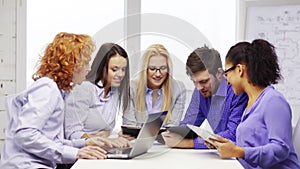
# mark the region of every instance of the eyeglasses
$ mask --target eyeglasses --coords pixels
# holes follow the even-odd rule
[[[223,76],[226,78],[227,77],[227,73],[235,69],[236,67],[236,65],[233,66],[229,68],[223,72]]]
[[[166,66],[162,66],[158,68],[153,66],[154,67],[150,66],[152,67],[148,67],[147,69],[150,73],[154,74],[158,71],[162,74],[167,72],[168,71],[168,67]]]

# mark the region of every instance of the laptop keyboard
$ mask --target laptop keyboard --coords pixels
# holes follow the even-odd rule
[[[110,154],[129,154],[132,148],[131,147],[123,148],[114,148],[104,147],[105,150]]]

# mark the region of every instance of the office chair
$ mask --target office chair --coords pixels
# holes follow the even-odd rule
[[[293,142],[295,150],[296,153],[298,157],[298,161],[300,162],[300,146],[299,142],[300,138],[300,118],[299,118],[295,127],[293,134]]]

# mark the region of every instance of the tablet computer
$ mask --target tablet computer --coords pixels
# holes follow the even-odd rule
[[[123,135],[124,134],[126,134],[136,138],[138,135],[141,129],[141,128],[140,126],[126,125],[122,125],[121,127]]]
[[[172,132],[178,134],[184,138],[189,139],[193,139],[198,137],[198,135],[188,127],[186,126],[171,126],[173,127],[169,127],[166,129],[170,132]]]

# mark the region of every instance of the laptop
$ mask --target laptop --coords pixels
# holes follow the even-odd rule
[[[159,132],[167,113],[167,111],[161,111],[163,112],[152,113],[154,114],[149,114],[146,121],[142,126],[140,131],[135,141],[133,146],[129,148],[122,148],[124,149],[117,148],[107,149],[107,158],[110,159],[130,159],[145,153],[151,148]]]

